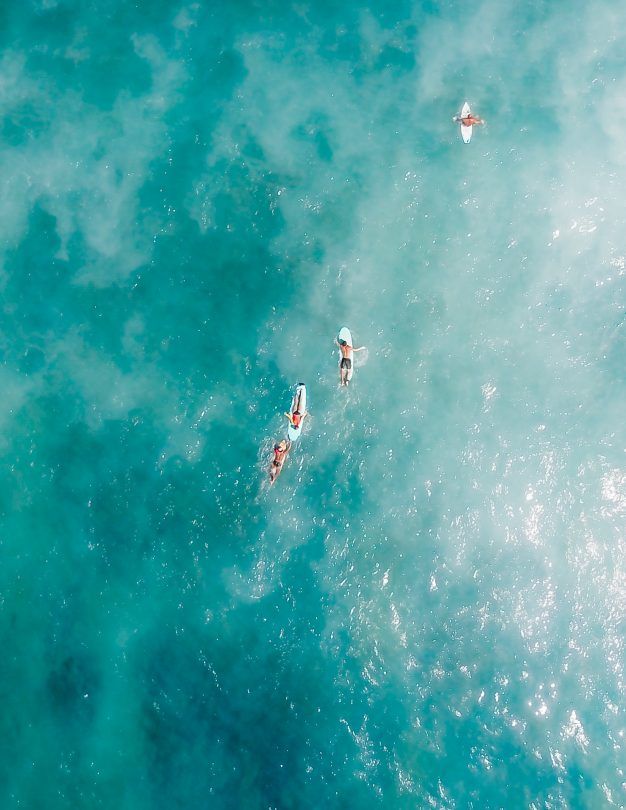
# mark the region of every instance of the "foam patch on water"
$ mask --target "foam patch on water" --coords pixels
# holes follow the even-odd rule
[[[185,71],[180,62],[167,56],[154,36],[132,36],[137,59],[148,63],[152,76],[152,86],[147,94],[137,98],[122,89],[110,111],[99,110],[83,101],[76,89],[56,87],[52,79],[29,74],[25,54],[14,51],[5,52],[0,68],[3,78],[0,94],[6,116],[26,106],[36,110],[38,130],[31,132],[23,143],[3,153],[0,163],[5,181],[0,195],[1,233],[5,244],[16,244],[24,234],[29,213],[37,203],[55,217],[57,231],[61,241],[59,256],[66,259],[72,250],[71,243],[78,235],[85,243],[84,265],[78,277],[80,281],[103,285],[123,281],[132,272],[149,261],[157,231],[150,233],[148,222],[143,223],[139,194],[149,175],[151,163],[168,149],[164,117],[180,97],[179,90],[185,78]]]

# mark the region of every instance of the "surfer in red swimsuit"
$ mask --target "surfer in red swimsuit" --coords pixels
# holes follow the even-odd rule
[[[290,450],[291,444],[288,440],[284,439],[274,445],[273,456],[269,472],[270,485],[271,483],[272,485],[280,473]]]
[[[292,413],[285,412],[285,415],[290,422],[293,427],[296,428],[300,427],[304,420],[307,415],[307,411],[303,414],[298,410],[296,410]]]
[[[304,413],[300,412],[301,401],[301,393],[300,393],[296,402],[295,407],[292,413],[286,412],[285,411],[285,415],[293,427],[296,428],[300,427],[308,413],[305,409]]]
[[[470,113],[471,114],[465,117],[456,116],[456,121],[466,126],[481,125],[485,123],[481,118]]]

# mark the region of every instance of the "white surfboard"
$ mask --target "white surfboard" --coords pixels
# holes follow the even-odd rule
[[[342,327],[339,332],[338,337],[338,341],[345,340],[349,346],[353,346],[352,338],[350,330],[346,327]],[[348,372],[347,377],[348,382],[352,379],[354,368],[354,363],[353,354],[351,350],[348,358],[352,361],[351,366]],[[339,366],[341,364],[341,352],[340,354]]]
[[[460,127],[462,139],[463,139],[464,143],[469,143],[471,139],[473,130],[473,126],[467,126],[461,123]],[[460,115],[460,118],[465,118],[471,114],[471,110],[469,105],[467,101],[463,105]]]
[[[306,412],[307,404],[307,396],[305,384],[299,383],[296,388],[291,404],[290,413],[293,414],[295,410],[298,410],[303,417]],[[300,437],[303,423],[302,420],[297,428],[290,423],[289,424],[287,432],[290,441],[295,441]]]

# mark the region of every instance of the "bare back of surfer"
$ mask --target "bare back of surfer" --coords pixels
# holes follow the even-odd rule
[[[335,341],[339,347],[341,355],[340,368],[340,380],[342,386],[347,386],[349,383],[349,373],[352,368],[353,356],[353,352],[362,350],[366,347],[354,347],[350,345],[344,339],[339,339]]]
[[[470,115],[464,117],[456,116],[457,121],[465,126],[481,125],[485,123],[481,118],[472,114],[468,114]]]
[[[270,485],[271,483],[272,485],[280,473],[290,450],[291,444],[288,439],[284,439],[274,445],[273,453],[274,453],[269,472]]]

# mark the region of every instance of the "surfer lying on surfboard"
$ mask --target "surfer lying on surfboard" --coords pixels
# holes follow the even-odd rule
[[[299,410],[296,410],[292,413],[285,412],[285,415],[290,422],[293,427],[296,428],[300,427],[304,420],[307,415],[307,413],[302,414]]]
[[[289,440],[284,439],[274,445],[274,453],[269,472],[270,485],[271,483],[272,485],[280,473],[290,450],[291,444]]]
[[[297,398],[291,413],[285,411],[285,415],[294,428],[299,428],[303,424],[305,417],[309,414],[305,407],[303,412],[302,409],[302,392],[303,384],[299,384],[298,394]]]
[[[353,352],[365,349],[367,347],[354,347],[348,344],[346,340],[342,339],[337,339],[336,342],[339,347],[341,355],[340,368],[340,380],[342,386],[348,386],[353,359]]]
[[[481,125],[485,123],[480,117],[476,116],[472,113],[464,117],[457,115],[454,120],[459,123],[463,124],[465,126]]]

